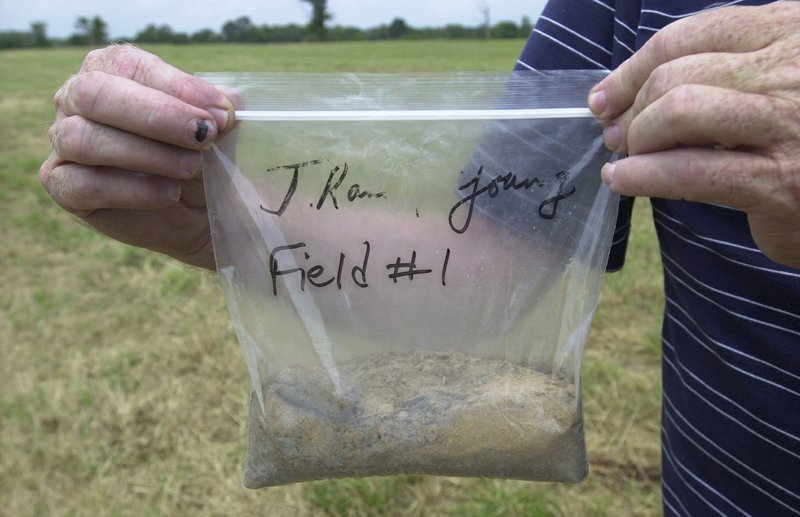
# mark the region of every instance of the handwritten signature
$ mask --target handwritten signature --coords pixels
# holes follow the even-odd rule
[[[543,187],[545,182],[537,177],[529,178],[520,178],[513,171],[497,175],[480,187],[481,178],[485,167],[481,165],[473,177],[463,184],[458,186],[458,190],[466,192],[466,196],[459,200],[451,209],[448,217],[450,226],[453,231],[460,234],[466,232],[471,222],[476,202],[482,197],[495,198],[503,192],[523,190],[528,190],[536,186]],[[542,201],[538,208],[538,215],[544,219],[554,219],[559,202],[569,197],[575,193],[576,189],[574,185],[567,189],[565,184],[569,178],[569,171],[560,171],[554,175],[559,182],[558,192],[554,195]],[[456,222],[458,213],[465,210],[466,214],[460,224]]]
[[[338,196],[349,171],[349,165],[345,162],[342,167],[335,165],[330,171],[325,186],[315,206],[317,210],[321,209],[327,200],[330,200],[335,209],[339,209]],[[281,170],[293,170],[292,177],[288,188],[278,209],[274,210],[260,204],[261,210],[274,215],[282,215],[289,205],[297,188],[299,177],[299,169],[307,167],[322,164],[324,160],[312,160],[295,164],[278,166],[266,170],[269,173]],[[370,192],[357,183],[352,183],[346,190],[346,199],[350,202],[366,198],[386,198],[386,192]]]
[[[522,177],[513,172],[498,174],[491,179],[481,184],[485,166],[481,165],[472,177],[456,188],[466,194],[454,204],[450,210],[448,217],[450,228],[455,232],[461,234],[467,231],[472,220],[476,203],[483,198],[493,199],[509,191],[531,190],[535,187],[545,187],[553,180],[543,180],[538,177]],[[366,189],[358,183],[344,184],[350,170],[346,161],[342,166],[336,165],[330,169],[328,176],[316,203],[311,203],[312,208],[321,209],[328,201],[338,210],[341,192],[346,192],[344,198],[351,203],[366,198],[386,199],[388,195],[385,191],[374,192]],[[272,173],[284,170],[292,171],[291,179],[278,209],[273,209],[261,204],[260,209],[270,214],[278,216],[283,214],[292,200],[298,185],[300,169],[322,164],[328,160],[313,160],[270,168],[265,172]],[[558,188],[554,195],[545,199],[539,204],[537,212],[539,217],[546,220],[555,218],[559,203],[577,192],[574,185],[567,187],[570,174],[565,170],[555,174],[554,178],[558,183]]]

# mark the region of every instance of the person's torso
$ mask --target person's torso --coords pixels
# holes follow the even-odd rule
[[[753,513],[763,515],[795,514],[800,508],[800,270],[783,267],[766,258],[755,245],[748,229],[746,214],[728,207],[683,201],[652,199],[654,218],[661,248],[665,282],[665,307],[662,342],[664,387],[662,425],[663,496],[665,513],[692,514],[724,514]],[[724,5],[758,5],[770,2],[730,2],[725,4],[682,0],[568,0],[552,2],[543,13],[516,67],[521,68],[616,68],[659,30],[670,23],[703,10]],[[612,269],[622,265],[631,200],[624,199],[610,264]]]

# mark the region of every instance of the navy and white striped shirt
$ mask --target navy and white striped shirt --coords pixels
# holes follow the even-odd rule
[[[666,303],[663,326],[663,389],[662,430],[663,502],[665,514],[696,515],[800,515],[800,270],[783,267],[767,259],[753,243],[744,213],[722,206],[679,201],[652,199],[664,270]],[[710,0],[550,0],[517,63],[518,69],[616,68],[658,30],[673,21],[710,7]],[[623,198],[609,266],[610,271],[622,266],[633,199]],[[740,1],[729,4],[754,5],[769,3]]]

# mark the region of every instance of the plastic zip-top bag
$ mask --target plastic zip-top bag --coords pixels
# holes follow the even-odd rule
[[[205,154],[205,185],[216,259],[226,301],[252,380],[251,416],[245,485],[253,488],[326,478],[402,474],[428,474],[578,482],[587,475],[580,384],[582,350],[597,301],[616,216],[617,199],[601,182],[599,168],[611,158],[602,141],[602,129],[585,107],[587,92],[605,73],[589,71],[550,72],[358,75],[354,74],[202,74],[203,79],[237,92],[241,102],[237,126]]]

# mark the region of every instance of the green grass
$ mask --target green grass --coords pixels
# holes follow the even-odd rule
[[[0,127],[0,316],[0,515],[41,515],[659,515],[659,438],[661,269],[647,201],[638,201],[626,270],[607,276],[585,354],[584,383],[585,421],[591,476],[578,486],[475,479],[412,477],[333,480],[255,491],[241,488],[242,463],[246,444],[248,377],[214,276],[101,237],[55,206],[38,184],[37,169],[49,152],[47,130],[53,118],[52,95],[66,78],[77,71],[87,49],[0,51],[0,104],[8,121]],[[310,71],[507,70],[513,65],[523,41],[438,41],[426,42],[160,47],[150,49],[188,72],[262,70]]]

